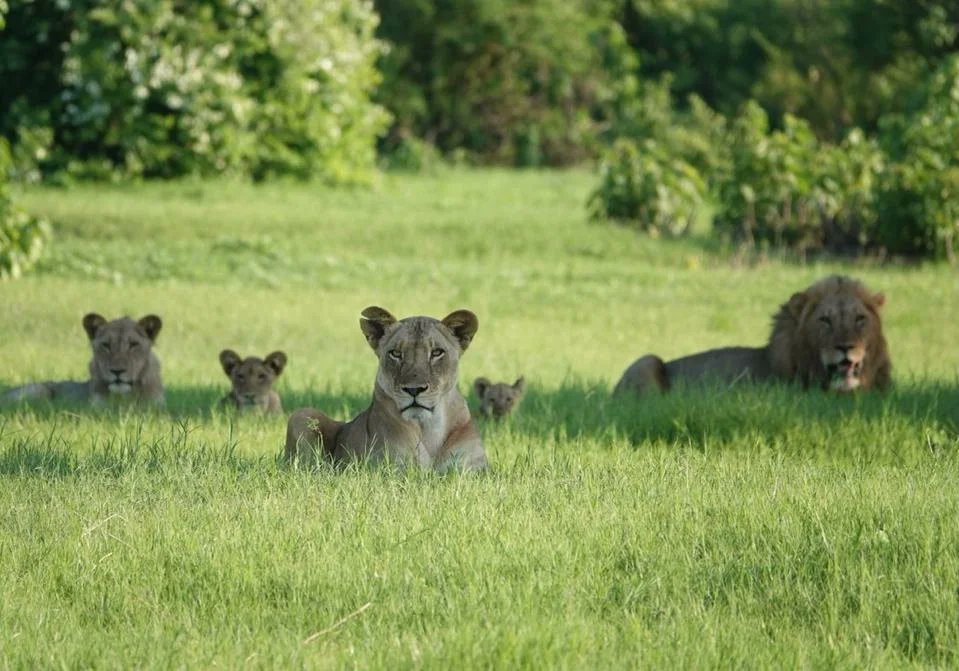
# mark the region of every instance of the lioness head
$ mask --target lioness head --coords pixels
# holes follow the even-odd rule
[[[808,383],[818,383],[822,388],[846,392],[875,385],[882,388],[888,384],[891,366],[881,324],[880,311],[885,301],[883,293],[870,294],[861,283],[845,276],[831,276],[814,284],[804,291],[793,295],[776,316],[770,345],[774,357],[786,358],[798,375]]]
[[[287,362],[287,356],[281,351],[276,351],[269,354],[263,359],[256,357],[249,357],[242,359],[235,351],[227,349],[220,352],[219,359],[224,371],[232,384],[232,394],[239,406],[264,406],[273,386],[275,380],[282,372]]]
[[[518,378],[513,384],[505,383],[491,383],[487,378],[481,377],[474,380],[474,389],[480,401],[480,406],[479,410],[482,415],[489,417],[500,418],[510,413],[522,398],[525,385],[524,377]]]
[[[111,394],[129,394],[151,367],[152,347],[162,326],[161,319],[155,315],[148,315],[137,321],[124,317],[109,322],[99,314],[90,313],[83,318],[82,323],[91,343],[93,355],[89,368],[92,380],[106,387]]]
[[[379,358],[376,384],[396,405],[398,411],[404,419],[424,422],[429,420],[438,404],[449,393],[456,388],[459,358],[468,347],[478,327],[477,317],[469,310],[457,310],[441,320],[420,316],[398,320],[382,307],[367,307],[361,314],[360,327],[368,342]]]

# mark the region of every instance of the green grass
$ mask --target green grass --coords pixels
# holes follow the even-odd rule
[[[83,378],[88,352],[79,319],[86,312],[163,316],[159,345],[169,411],[157,414],[44,405],[0,411],[0,667],[508,668],[843,667],[957,666],[959,652],[959,274],[943,266],[881,267],[869,262],[796,265],[776,259],[746,268],[703,240],[659,241],[585,220],[583,204],[594,179],[589,174],[480,171],[386,178],[375,190],[329,190],[315,186],[190,183],[27,191],[23,204],[54,221],[58,237],[38,271],[22,281],[0,284],[0,386],[45,378]],[[245,354],[284,349],[291,359],[278,387],[287,409],[314,404],[344,418],[367,404],[376,363],[358,328],[358,312],[375,303],[401,316],[474,309],[481,327],[460,368],[464,393],[477,375],[510,380],[525,373],[529,392],[514,419],[481,426],[493,469],[484,476],[446,476],[362,468],[304,474],[279,467],[284,419],[222,416],[212,408],[228,387],[216,356],[226,346]],[[682,393],[639,401],[611,401],[608,393],[629,361],[650,350],[668,357],[723,344],[761,344],[777,304],[823,274],[851,272],[887,294],[885,324],[895,365],[893,392],[844,398],[785,387]]]

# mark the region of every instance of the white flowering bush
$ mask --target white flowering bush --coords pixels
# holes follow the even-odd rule
[[[15,84],[0,96],[0,130],[14,141],[16,157],[30,157],[48,173],[58,171],[97,177],[120,175],[167,177],[185,174],[235,173],[261,178],[282,174],[346,181],[363,180],[374,167],[374,140],[387,124],[387,114],[369,100],[378,79],[374,61],[382,49],[373,36],[377,20],[370,3],[353,0],[206,0],[184,3],[167,0],[59,0],[54,3],[14,3],[8,16],[9,28],[0,48],[0,78]],[[30,88],[15,86],[30,79]]]

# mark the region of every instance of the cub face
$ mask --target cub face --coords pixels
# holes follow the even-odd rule
[[[396,405],[397,410],[404,419],[426,423],[432,418],[438,406],[450,392],[456,389],[459,358],[469,345],[478,328],[478,319],[469,310],[457,310],[441,320],[419,316],[398,320],[385,309],[373,306],[362,311],[360,325],[369,345],[380,359],[375,383]]]
[[[81,321],[88,336],[93,354],[89,367],[92,379],[106,387],[111,395],[128,395],[148,371],[152,354],[152,347],[162,327],[162,320],[157,315],[148,315],[136,321],[126,317],[108,321],[99,314],[89,313]]]
[[[253,356],[242,359],[235,351],[227,349],[220,352],[219,359],[226,376],[231,380],[232,388],[230,395],[235,405],[240,408],[255,407],[266,410],[271,410],[271,399],[275,394],[272,389],[273,383],[286,367],[287,356],[281,351],[274,351],[262,359]]]
[[[525,378],[521,376],[513,384],[505,383],[492,383],[485,377],[477,378],[474,382],[474,389],[480,401],[479,413],[484,416],[498,419],[507,415],[516,407],[522,399],[525,387]]]

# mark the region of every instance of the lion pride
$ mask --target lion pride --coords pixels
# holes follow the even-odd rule
[[[803,291],[793,294],[774,316],[772,331],[764,347],[727,347],[694,354],[667,362],[652,353],[642,357],[629,366],[616,386],[614,393],[630,392],[666,391],[677,382],[697,383],[707,381],[728,384],[745,379],[756,381],[781,380],[798,382],[805,388],[812,386],[842,392],[874,388],[884,391],[890,384],[892,365],[883,333],[880,312],[885,300],[883,293],[872,293],[860,282],[848,277],[836,275],[818,281]]]

